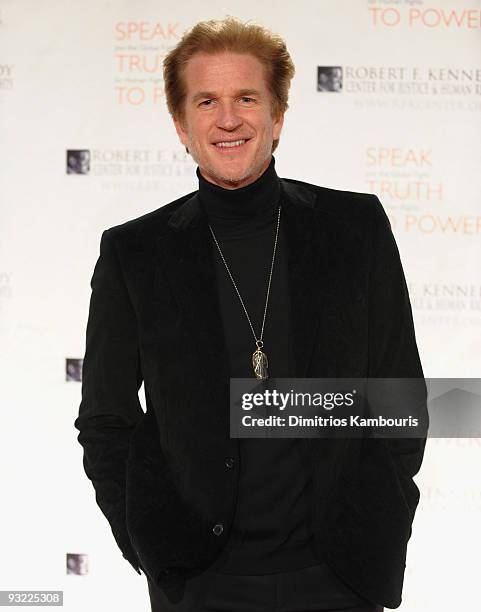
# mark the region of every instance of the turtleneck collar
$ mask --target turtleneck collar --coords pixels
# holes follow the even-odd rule
[[[235,189],[227,189],[212,183],[203,177],[198,167],[196,171],[199,182],[199,198],[202,205],[216,234],[221,233],[223,237],[243,237],[256,234],[269,228],[276,218],[280,194],[280,183],[275,168],[275,160],[272,155],[270,164],[260,177],[248,185]]]

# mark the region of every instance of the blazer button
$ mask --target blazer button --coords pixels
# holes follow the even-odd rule
[[[225,459],[225,463],[226,467],[230,469],[233,468],[235,461],[233,457],[226,457]]]
[[[217,536],[221,535],[223,532],[223,524],[221,523],[217,523],[213,528],[213,533]]]

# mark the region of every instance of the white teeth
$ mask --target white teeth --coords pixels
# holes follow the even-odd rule
[[[244,140],[240,140],[231,142],[222,142],[216,143],[216,146],[221,147],[232,147],[240,145],[245,143],[245,138]]]

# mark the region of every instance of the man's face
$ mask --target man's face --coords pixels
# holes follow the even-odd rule
[[[333,91],[340,91],[342,88],[342,72],[340,68],[334,68],[333,67],[331,76],[332,80],[332,85]]]
[[[224,52],[217,54],[196,54],[187,63],[184,74],[186,93],[184,125],[175,118],[174,123],[181,142],[186,146],[206,179],[224,188],[233,189],[244,186],[256,180],[270,164],[273,139],[279,138],[283,122],[283,114],[274,120],[271,115],[272,99],[265,81],[263,67],[259,60],[250,54]],[[243,143],[232,146],[222,146],[217,143],[233,143],[239,140]]]
[[[90,153],[87,151],[81,151],[79,155],[80,168],[80,172],[84,173],[88,173],[89,169],[90,157]]]

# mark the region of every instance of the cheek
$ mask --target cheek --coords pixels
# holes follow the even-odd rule
[[[270,136],[273,132],[274,128],[274,124],[270,116],[266,117],[265,117],[263,125],[263,133]]]
[[[205,125],[198,123],[192,130],[190,134],[191,139],[201,144],[206,144],[208,141],[208,129]]]

